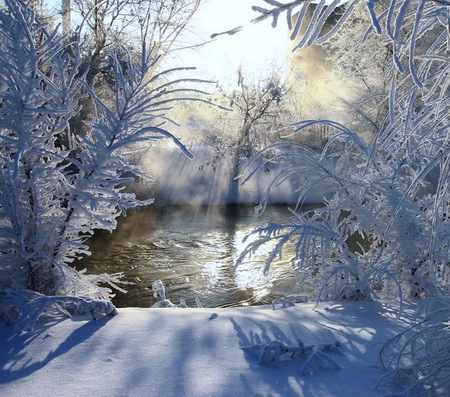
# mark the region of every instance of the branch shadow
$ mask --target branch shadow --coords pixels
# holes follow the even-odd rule
[[[42,359],[36,359],[29,357],[19,368],[17,363],[23,360],[26,354],[24,349],[38,338],[46,339],[51,336],[45,332],[51,329],[51,325],[43,325],[33,333],[19,333],[11,326],[5,326],[1,333],[6,334],[6,338],[0,345],[0,380],[0,384],[8,383],[28,376],[41,369],[54,359],[65,354],[78,345],[89,339],[98,331],[105,326],[112,317],[107,317],[96,321],[92,320],[77,328],[55,349],[51,351]]]
[[[245,383],[255,395],[261,395],[259,384],[266,383],[268,389],[283,396],[345,395],[348,388],[359,390],[367,389],[367,396],[377,396],[382,395],[375,388],[384,371],[378,364],[378,355],[383,342],[395,335],[409,325],[416,305],[406,306],[402,317],[399,317],[399,311],[392,306],[383,303],[371,302],[346,302],[326,304],[314,310],[314,315],[303,317],[300,311],[286,309],[286,315],[279,318],[279,323],[272,320],[256,321],[249,319],[230,318],[241,347],[267,343],[278,340],[288,345],[296,345],[296,339],[301,339],[306,345],[327,344],[339,341],[341,345],[338,349],[327,353],[342,369],[321,369],[315,374],[308,376],[300,374],[303,360],[281,362],[278,367],[258,364],[259,354],[243,352],[251,373],[241,375],[241,383]]]
[[[264,365],[258,364],[258,355],[252,354],[247,352],[243,352],[245,358],[252,373],[251,378],[257,377],[257,382],[246,375],[241,374],[240,381],[251,391],[251,395],[260,396],[267,396],[259,390],[270,390],[275,395],[281,395],[284,397],[314,395],[315,390],[307,391],[311,388],[308,382],[309,377],[302,376],[300,372],[303,360],[283,361],[278,366]],[[303,325],[298,321],[289,322],[288,326],[281,327],[273,321],[255,321],[246,319],[244,323],[240,324],[236,319],[231,317],[230,320],[239,339],[240,348],[256,344],[266,344],[272,341],[277,340],[289,345],[297,345],[296,339],[300,339],[307,344],[313,344],[319,341],[332,343],[335,339],[332,331],[328,329],[318,330]]]

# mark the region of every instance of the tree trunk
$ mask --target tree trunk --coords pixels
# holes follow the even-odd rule
[[[235,178],[240,174],[241,170],[240,168],[242,157],[251,157],[248,149],[250,146],[249,134],[250,130],[250,126],[244,126],[241,133],[241,136],[238,142],[236,151],[235,152],[232,161],[231,179],[228,191],[227,204],[235,205],[239,203],[239,187],[240,181]]]
[[[71,0],[61,0],[61,6],[62,26],[62,31],[63,35],[69,35],[72,29],[71,24]]]

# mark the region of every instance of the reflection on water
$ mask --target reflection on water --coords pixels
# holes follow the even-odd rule
[[[124,280],[134,283],[126,286],[127,294],[118,292],[113,301],[119,307],[135,306],[140,307],[149,307],[155,303],[151,288],[152,283],[159,278],[166,286],[167,297],[174,303],[179,303],[180,298],[184,298],[189,306],[195,306],[195,297],[199,298],[204,307],[217,307],[236,306],[267,303],[271,301],[278,291],[291,292],[296,281],[289,260],[291,255],[287,252],[282,259],[273,264],[271,270],[264,276],[263,271],[266,257],[263,252],[245,261],[233,275],[232,271],[235,261],[246,245],[241,241],[258,223],[274,218],[275,212],[286,213],[286,207],[270,206],[263,217],[251,223],[254,212],[252,206],[224,207],[218,206],[200,207],[178,206],[163,211],[155,208],[147,209],[120,219],[118,229],[112,233],[100,233],[88,243],[93,254],[80,262],[76,268],[88,268],[89,273],[112,273],[122,271],[125,275]]]

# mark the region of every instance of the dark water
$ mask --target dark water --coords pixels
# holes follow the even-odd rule
[[[123,287],[129,291],[125,294],[118,292],[113,301],[118,307],[150,307],[156,302],[151,287],[154,281],[160,279],[165,283],[167,298],[177,304],[182,297],[190,307],[196,307],[195,298],[198,298],[204,307],[226,307],[269,303],[275,297],[281,294],[294,292],[296,279],[293,275],[293,265],[289,260],[291,256],[288,251],[283,258],[272,265],[271,271],[264,275],[263,270],[268,249],[264,252],[245,261],[233,275],[232,271],[235,261],[246,245],[241,241],[255,226],[266,220],[273,219],[276,212],[287,214],[286,206],[270,206],[263,217],[251,222],[254,212],[253,207],[248,206],[224,207],[220,206],[200,207],[178,206],[162,210],[154,208],[147,209],[120,219],[118,229],[112,233],[102,233],[94,237],[89,244],[93,254],[77,265],[78,269],[86,267],[89,273],[107,273],[123,272],[125,276],[123,280],[134,283]]]

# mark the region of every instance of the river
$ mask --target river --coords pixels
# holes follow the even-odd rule
[[[152,292],[152,283],[156,280],[162,280],[166,287],[166,296],[174,303],[179,303],[180,299],[185,299],[188,306],[196,307],[196,297],[204,307],[230,307],[270,303],[274,297],[295,292],[295,285],[298,281],[294,274],[294,267],[290,260],[292,253],[288,250],[281,260],[277,260],[265,276],[263,270],[268,250],[245,260],[235,273],[232,272],[235,261],[245,247],[243,240],[257,224],[275,218],[275,213],[287,214],[287,206],[269,206],[262,218],[252,221],[254,211],[252,206],[171,206],[163,210],[151,207],[119,219],[118,227],[113,233],[103,232],[97,234],[88,243],[93,254],[77,264],[78,269],[87,268],[89,274],[124,272],[123,280],[132,284],[122,285],[128,293],[117,292],[113,301],[117,307],[151,307],[156,301]]]

